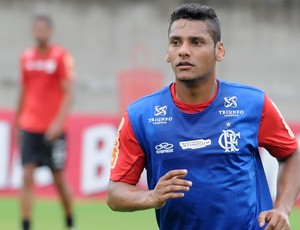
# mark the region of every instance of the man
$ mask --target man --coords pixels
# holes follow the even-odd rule
[[[273,103],[263,91],[251,87],[235,83],[229,83],[216,79],[215,65],[224,59],[225,50],[221,37],[219,22],[213,9],[197,4],[187,4],[172,12],[168,35],[169,43],[166,60],[170,63],[175,74],[175,83],[130,105],[121,122],[114,147],[111,175],[108,190],[107,204],[115,211],[131,211],[155,208],[157,221],[160,229],[213,229],[218,230],[239,229],[290,229],[288,217],[300,188],[300,155],[296,139]],[[277,198],[273,206],[257,146],[263,146],[282,163],[279,179]],[[141,189],[136,186],[144,166],[147,170],[149,192]]]
[[[54,182],[63,205],[66,221],[66,225],[70,230],[73,226],[71,193],[64,174],[65,153],[66,147],[64,131],[65,125],[65,121],[70,109],[72,98],[73,72],[73,61],[71,55],[61,47],[50,43],[53,28],[51,19],[43,14],[35,17],[33,24],[33,35],[36,46],[26,50],[21,57],[21,73],[22,77],[21,86],[21,91],[16,116],[17,131],[20,128],[20,146],[22,158],[23,172],[23,186],[21,194],[21,208],[22,226],[23,230],[30,230],[33,196],[33,184],[34,186],[33,173],[37,167],[45,165],[51,168],[53,176]]]

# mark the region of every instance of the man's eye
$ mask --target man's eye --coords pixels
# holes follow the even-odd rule
[[[198,40],[194,40],[192,43],[195,45],[199,45],[200,43],[200,41]]]
[[[179,43],[179,41],[177,40],[173,40],[172,39],[171,44],[176,45],[180,44]]]

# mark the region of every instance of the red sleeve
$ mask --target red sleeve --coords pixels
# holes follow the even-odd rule
[[[141,174],[144,168],[145,164],[145,155],[142,150],[135,136],[130,123],[127,112],[125,114],[120,123],[114,147],[111,165],[111,170],[110,179],[114,181],[124,182],[130,184],[134,185],[138,183]]]
[[[60,57],[58,60],[58,73],[59,77],[63,80],[69,81],[73,81],[74,79],[74,61],[73,56],[66,52],[64,52]]]
[[[278,109],[272,100],[265,94],[264,104],[260,126],[259,132],[258,136],[259,146],[263,147],[273,156],[277,158],[285,158],[291,154],[297,149],[298,145],[297,141],[293,133],[286,122]]]

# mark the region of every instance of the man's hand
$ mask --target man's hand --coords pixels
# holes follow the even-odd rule
[[[261,212],[258,218],[258,220],[260,227],[263,227],[267,221],[267,223],[268,223],[265,229],[266,230],[290,230],[291,228],[289,222],[288,215],[285,213],[277,209],[273,209],[267,211]]]
[[[63,132],[62,125],[58,124],[55,122],[51,124],[48,129],[46,133],[45,134],[45,140],[48,142],[52,142],[56,140],[62,133]]]
[[[187,170],[183,169],[170,171],[160,178],[156,186],[153,190],[144,190],[134,185],[129,184],[121,182],[110,181],[108,186],[107,193],[107,203],[113,211],[131,211],[144,210],[154,208],[162,208],[169,199],[180,198],[184,197],[184,192],[189,191],[190,187],[192,186],[192,182],[187,180],[182,179],[188,174]]]
[[[169,199],[180,198],[184,197],[184,192],[189,191],[190,187],[191,187],[193,182],[182,179],[188,174],[187,170],[174,170],[170,171],[160,178],[156,186],[152,192],[150,197],[153,208],[158,208],[156,209],[163,207],[165,204]]]

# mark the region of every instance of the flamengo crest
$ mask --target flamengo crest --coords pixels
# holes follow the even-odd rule
[[[222,147],[225,151],[226,152],[235,152],[239,151],[238,144],[238,140],[241,138],[240,133],[241,132],[236,133],[232,130],[222,130],[222,133],[219,138],[218,142],[221,148]]]

